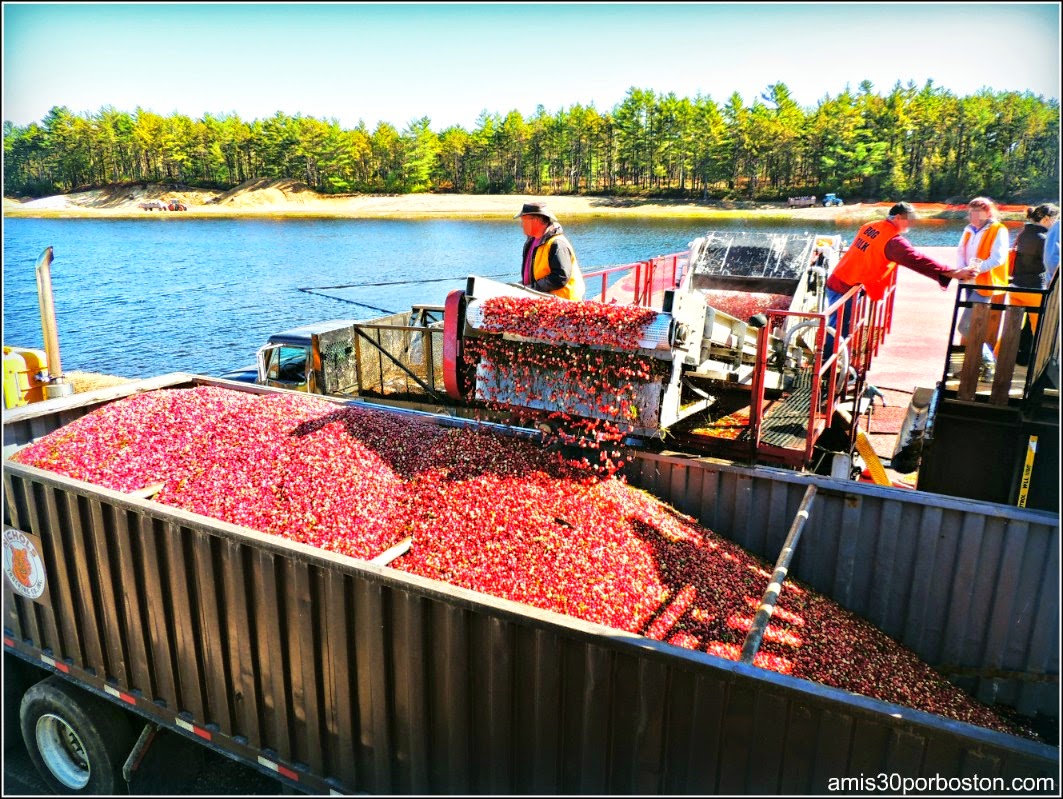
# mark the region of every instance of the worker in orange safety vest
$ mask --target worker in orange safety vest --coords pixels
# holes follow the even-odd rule
[[[903,266],[938,281],[944,291],[953,279],[970,280],[978,271],[973,267],[952,268],[917,251],[905,237],[916,215],[913,205],[901,201],[891,208],[886,219],[864,225],[828,277],[825,286],[828,307],[833,306],[853,287],[859,285],[871,300],[880,300],[891,283],[897,266]],[[834,335],[828,329],[824,354],[824,360],[834,352]],[[841,335],[848,337],[853,308],[844,313]],[[827,325],[837,331],[838,309],[831,314]]]
[[[1006,227],[999,219],[999,212],[993,200],[983,197],[975,197],[968,204],[968,213],[970,221],[962,233],[957,253],[958,266],[976,265],[978,272],[972,281],[983,287],[967,293],[966,300],[984,303],[1003,301],[1003,289],[1009,284],[1009,235]],[[986,343],[990,349],[995,349],[999,335],[1001,311],[995,309],[990,315],[986,335]],[[961,336],[961,344],[965,344],[970,327],[972,308],[963,308],[957,328]]]
[[[584,298],[585,284],[572,246],[565,235],[558,220],[542,201],[526,203],[514,217],[521,219],[523,231],[527,238],[522,251],[522,284],[537,291],[553,294],[563,299],[578,301]]]

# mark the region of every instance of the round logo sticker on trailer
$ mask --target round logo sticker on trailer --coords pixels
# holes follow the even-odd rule
[[[44,593],[46,582],[44,563],[34,542],[20,531],[8,528],[3,533],[3,559],[5,575],[16,592],[24,597],[35,600],[40,598]]]

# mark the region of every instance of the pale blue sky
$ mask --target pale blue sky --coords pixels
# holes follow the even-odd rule
[[[471,130],[480,111],[532,115],[539,103],[552,112],[581,102],[609,111],[632,86],[692,98],[700,92],[723,104],[736,89],[748,105],[773,82],[783,81],[803,107],[868,79],[885,95],[897,80],[922,85],[927,79],[962,96],[986,87],[1060,98],[1060,7],[1055,3],[760,3],[428,4],[153,3],[3,3],[3,118],[21,126],[41,119],[53,105],[93,113],[108,104],[132,113],[138,106],[164,115],[179,112],[192,117],[237,112],[246,122],[282,112],[338,120],[344,127],[388,121],[400,129],[416,118],[428,116],[435,131],[455,123]]]

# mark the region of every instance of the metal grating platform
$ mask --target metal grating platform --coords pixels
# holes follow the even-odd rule
[[[808,434],[808,427],[813,389],[812,384],[812,369],[806,369],[797,373],[793,387],[789,395],[769,409],[764,418],[761,428],[761,443],[782,448],[798,449],[804,447]]]

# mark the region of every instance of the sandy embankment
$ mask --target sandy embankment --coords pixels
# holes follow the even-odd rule
[[[225,192],[150,185],[122,186],[23,201],[4,197],[4,217],[71,218],[145,218],[232,217],[353,218],[370,219],[403,218],[510,219],[526,200],[545,199],[561,220],[580,217],[725,219],[730,218],[756,218],[765,221],[859,222],[882,217],[890,204],[851,204],[836,208],[787,209],[782,203],[669,201],[579,196],[421,194],[399,195],[323,195],[294,180],[253,180]],[[926,204],[921,207],[925,216],[943,219],[963,219],[964,207]],[[145,211],[138,204],[149,200],[177,200],[189,207],[187,212]],[[1005,218],[1023,219],[1024,208],[1007,206]]]

